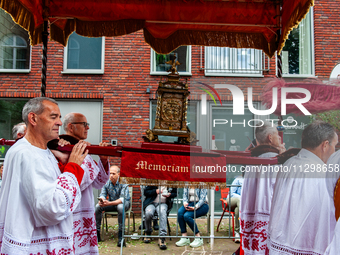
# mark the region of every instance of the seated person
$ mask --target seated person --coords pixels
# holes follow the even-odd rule
[[[123,203],[125,206],[125,213],[130,207],[130,196],[129,192],[128,185],[124,184],[120,184],[119,181],[120,170],[118,166],[110,166],[110,178],[106,184],[103,187],[101,191],[100,198],[95,210],[96,221],[97,233],[98,242],[101,242],[100,231],[102,216],[102,211],[109,212],[118,212],[118,220],[119,226],[118,241],[117,246],[121,246],[122,237],[123,219]],[[124,198],[126,199],[125,204],[124,202]],[[108,196],[108,200],[105,198]],[[123,245],[125,246],[125,241]]]
[[[144,190],[145,199],[143,203],[143,208],[145,212],[145,219],[146,231],[145,229],[146,236],[144,240],[145,243],[150,243],[150,238],[148,237],[152,232],[151,223],[156,211],[158,215],[159,219],[159,236],[167,236],[167,212],[170,208],[170,204],[171,200],[177,196],[177,188],[168,188],[164,186],[156,187],[158,186],[147,186]],[[159,240],[158,244],[161,250],[168,249],[165,242],[165,238],[161,237]]]
[[[235,220],[235,237],[237,237],[235,240],[236,244],[238,242],[240,242],[239,235],[240,230],[239,215],[240,201],[241,197],[241,193],[243,181],[243,176],[239,176],[235,178],[232,183],[232,187],[230,189],[230,201],[229,198],[229,194],[226,200],[228,204],[227,207],[229,207],[229,201],[230,203],[230,210],[233,211],[234,211],[235,215],[234,222]],[[236,185],[240,185],[241,186],[236,186]]]
[[[207,197],[207,189],[193,189],[183,188],[183,205],[178,211],[178,222],[182,233],[182,237],[177,243],[176,241],[176,246],[185,246],[190,244],[191,247],[195,248],[203,245],[203,239],[199,238],[200,234],[197,225],[194,220],[194,214],[196,218],[204,216],[208,213],[209,209]],[[193,242],[190,243],[190,239],[187,236],[187,234],[186,223],[194,233],[196,237]]]

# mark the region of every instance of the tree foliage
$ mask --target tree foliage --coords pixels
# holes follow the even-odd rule
[[[328,123],[332,125],[339,131],[340,131],[340,110],[332,110],[334,111],[329,111],[321,113],[315,114],[315,119],[320,120],[321,120]]]

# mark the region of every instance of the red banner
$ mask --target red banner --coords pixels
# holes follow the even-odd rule
[[[122,156],[120,177],[129,183],[138,184],[136,183],[154,184],[159,183],[172,185],[183,186],[186,184],[193,186],[205,185],[204,183],[210,183],[209,186],[213,186],[217,183],[226,184],[226,172],[227,170],[225,157],[217,154],[200,153],[196,153],[184,155],[175,155],[139,152],[123,151]]]

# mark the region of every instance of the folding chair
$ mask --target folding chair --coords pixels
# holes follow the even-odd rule
[[[222,202],[222,208],[223,212],[220,219],[218,224],[217,227],[217,232],[219,231],[219,227],[225,213],[225,212],[229,213],[232,217],[232,224],[233,232],[233,236],[235,235],[234,228],[235,228],[234,224],[234,212],[229,211],[229,207],[228,203],[229,199],[228,201],[225,199],[223,198],[227,198],[229,193],[229,188],[224,188],[226,189],[221,189],[221,197],[220,201]]]

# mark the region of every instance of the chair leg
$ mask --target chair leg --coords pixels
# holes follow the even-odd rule
[[[106,228],[106,232],[108,232],[108,227],[107,220],[107,216],[105,212],[105,216]]]
[[[235,218],[233,213],[232,216],[232,222],[233,232],[233,236],[235,236]]]
[[[133,212],[133,232],[137,231],[135,229],[135,214]]]
[[[104,221],[105,213],[105,211],[103,216],[102,214],[102,222],[101,233],[101,237],[105,236],[104,235],[104,223],[105,219]]]
[[[168,232],[169,236],[171,236],[171,230],[169,222],[169,220],[167,217],[167,222]],[[172,240],[171,237],[170,238],[170,242]]]
[[[218,223],[216,232],[220,231],[219,230],[219,227],[224,215],[225,211],[224,209],[223,212],[219,221],[219,223]]]
[[[129,236],[130,232],[130,212],[128,215],[128,229],[127,233]]]
[[[207,234],[209,234],[210,226],[210,216],[211,218],[210,213],[207,218],[208,218],[207,229]]]

